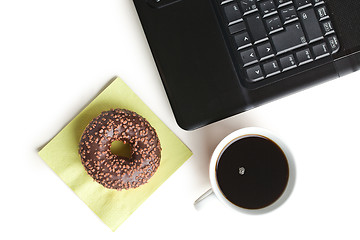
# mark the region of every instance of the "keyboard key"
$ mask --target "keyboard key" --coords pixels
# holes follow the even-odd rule
[[[288,6],[290,7],[286,7],[280,10],[280,15],[285,25],[286,24],[290,22],[298,19],[296,11],[294,6]]]
[[[284,6],[284,5],[292,3],[291,0],[275,0],[276,5],[279,7]]]
[[[251,45],[251,41],[248,33],[247,32],[243,32],[234,36],[235,42],[237,46],[238,50],[249,46]]]
[[[242,31],[246,29],[245,23],[244,22],[241,22],[234,24],[230,26],[229,25],[229,30],[230,34],[234,34],[238,32]]]
[[[325,2],[322,0],[314,0],[312,1],[314,6],[316,6],[320,4],[323,4]]]
[[[286,71],[296,67],[297,66],[296,61],[293,55],[291,54],[289,55],[288,55],[284,57],[280,58],[280,63],[283,70],[284,71]]]
[[[280,73],[280,68],[276,60],[273,60],[273,61],[265,63],[264,65],[263,63],[263,67],[266,77],[269,77],[274,75]]]
[[[301,26],[298,22],[294,24],[286,26],[284,31],[275,34],[271,36],[271,39],[276,50],[277,54],[279,54],[298,48],[307,44],[305,36]]]
[[[331,53],[333,54],[339,51],[340,47],[338,40],[336,36],[331,36],[327,38],[327,42],[328,42],[331,48]]]
[[[310,43],[318,40],[323,38],[323,34],[316,16],[315,13],[315,11],[311,8],[300,12],[300,21],[301,21],[304,28],[304,30],[308,38],[308,42]]]
[[[239,21],[242,17],[242,15],[240,11],[239,7],[236,3],[232,3],[227,5],[226,6],[225,4],[223,8],[228,21],[229,25],[237,21]]]
[[[296,57],[298,61],[299,65],[300,66],[313,61],[313,58],[311,53],[309,49],[305,49],[300,51],[299,50],[296,54]]]
[[[282,27],[282,23],[279,16],[275,15],[277,16],[273,16],[266,19],[266,25],[269,32],[271,34],[275,32],[283,29]]]
[[[248,14],[249,13],[257,10],[256,4],[256,0],[241,0],[240,3],[241,10],[242,10],[244,14]]]
[[[234,1],[235,0],[217,0],[217,2],[221,5]]]
[[[325,57],[331,54],[330,53],[330,52],[326,44],[327,43],[321,43],[316,45],[312,47],[312,49],[315,56],[315,60]]]
[[[259,14],[255,14],[247,17],[245,20],[247,22],[248,26],[252,26],[249,29],[251,35],[255,44],[266,39],[267,39],[267,33],[262,21],[262,20]]]
[[[257,62],[258,60],[255,52],[253,48],[246,50],[240,52],[240,55],[243,66],[247,66]]]
[[[246,72],[248,78],[247,80],[251,82],[256,82],[260,80],[264,79],[264,76],[261,68],[260,65],[256,65],[252,67],[247,69]]]
[[[274,56],[275,52],[274,52],[273,48],[269,42],[262,44],[257,47],[257,51],[259,55],[261,61],[262,60],[263,60],[270,57]]]
[[[268,1],[261,2],[259,5],[260,11],[263,16],[266,16],[276,11],[276,7],[274,1],[272,0],[266,0]]]
[[[317,15],[319,19],[320,20],[321,20],[325,19],[329,17],[327,10],[325,7],[326,6],[322,6],[316,9],[316,11]]]
[[[310,0],[294,0],[294,3],[297,8],[297,9],[301,9],[311,5],[312,3],[312,1]]]
[[[330,34],[334,32],[334,29],[332,25],[331,21],[326,21],[321,23],[321,27],[322,29],[324,34],[326,35]]]

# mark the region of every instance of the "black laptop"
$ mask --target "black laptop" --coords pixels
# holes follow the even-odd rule
[[[360,69],[360,0],[133,0],[135,5],[165,88],[176,119],[180,127],[187,130],[195,129],[225,118],[245,111],[290,93]]]

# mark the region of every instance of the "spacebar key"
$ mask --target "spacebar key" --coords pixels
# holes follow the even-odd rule
[[[295,23],[286,27],[285,30],[272,36],[271,37],[274,47],[278,55],[288,51],[298,48],[307,44],[305,36],[302,28],[300,24],[299,23]]]

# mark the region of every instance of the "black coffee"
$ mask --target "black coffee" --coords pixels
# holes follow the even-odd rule
[[[276,201],[283,193],[287,185],[289,177],[289,166],[285,155],[278,145],[269,139],[258,135],[250,135],[239,139],[234,142],[225,149],[219,159],[216,168],[216,176],[219,187],[226,198],[234,204],[240,207],[248,209],[259,209],[270,205]]]

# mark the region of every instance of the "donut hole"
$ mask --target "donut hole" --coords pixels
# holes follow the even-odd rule
[[[112,141],[110,149],[111,153],[116,155],[122,157],[130,158],[131,156],[131,152],[132,150],[130,144],[126,143],[125,143],[122,141]]]

